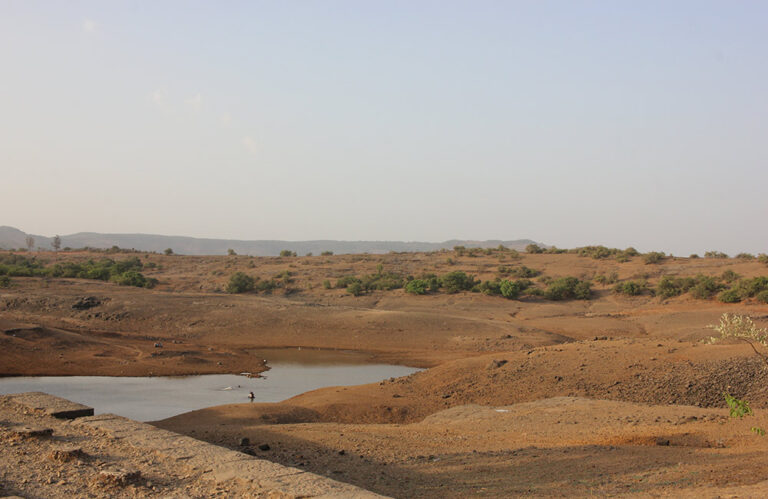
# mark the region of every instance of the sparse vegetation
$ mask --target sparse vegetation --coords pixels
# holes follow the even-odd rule
[[[9,288],[11,285],[11,278],[5,275],[0,275],[0,288]]]
[[[47,277],[91,279],[114,282],[118,284],[149,288],[154,287],[158,280],[144,277],[139,271],[143,269],[143,265],[140,259],[135,257],[117,261],[107,258],[96,260],[88,260],[82,263],[72,262],[62,262],[46,267],[44,262],[33,257],[28,257],[20,255],[9,254],[0,256],[0,275],[24,277]]]
[[[293,251],[285,249],[283,250],[281,250],[279,254],[281,258],[282,257],[296,257],[297,255],[297,253]]]

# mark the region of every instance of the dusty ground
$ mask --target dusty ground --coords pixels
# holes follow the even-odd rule
[[[625,263],[566,255],[541,255],[460,257],[451,252],[428,254],[350,255],[288,258],[141,256],[161,268],[144,273],[161,281],[154,290],[119,287],[108,283],[69,279],[14,278],[12,288],[0,290],[0,374],[99,374],[130,375],[258,371],[264,366],[248,352],[261,347],[300,346],[358,350],[373,353],[374,359],[432,368],[409,377],[368,386],[322,389],[276,405],[250,404],[210,408],[156,423],[160,426],[235,448],[241,436],[271,444],[263,457],[307,469],[396,497],[647,494],[758,497],[768,494],[760,482],[768,479],[768,472],[760,457],[768,441],[749,430],[753,426],[768,427],[763,414],[768,405],[767,374],[748,346],[741,344],[705,345],[698,341],[713,334],[705,327],[725,312],[750,314],[760,326],[768,326],[768,305],[755,302],[725,304],[685,296],[664,300],[646,295],[630,298],[613,294],[610,286],[594,285],[595,297],[589,301],[551,302],[536,298],[513,300],[470,293],[411,296],[398,289],[354,298],[342,289],[323,289],[323,280],[375,272],[379,263],[387,270],[414,275],[464,270],[484,279],[494,279],[498,265],[527,265],[552,278],[569,275],[584,278],[616,271],[621,279],[646,278],[652,286],[663,276],[719,275],[728,269],[746,277],[768,275],[768,267],[755,261],[674,258],[659,265],[645,265],[639,257]],[[220,291],[237,269],[266,280],[288,269],[292,281],[272,294],[227,295]],[[751,401],[757,415],[743,420],[728,420],[722,396],[724,390]],[[85,311],[71,306],[85,296],[95,296],[101,304]],[[50,255],[54,258],[85,258],[90,255]]]
[[[0,446],[2,453],[0,460],[0,496],[13,495],[29,498],[74,497],[166,497],[191,498],[249,496],[246,487],[235,483],[217,484],[205,474],[205,470],[184,465],[183,461],[161,459],[157,456],[103,431],[73,424],[67,420],[60,420],[26,409],[0,396]],[[47,429],[54,431],[50,436],[20,436],[14,431],[18,428]],[[128,479],[120,480],[121,475]]]

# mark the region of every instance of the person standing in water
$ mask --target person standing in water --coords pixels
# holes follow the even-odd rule
[[[248,397],[250,401],[253,401],[255,398],[254,392],[250,391]]]

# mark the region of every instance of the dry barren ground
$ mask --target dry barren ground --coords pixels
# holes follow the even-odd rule
[[[365,386],[321,389],[278,404],[249,404],[211,408],[156,423],[160,426],[235,448],[243,435],[271,446],[262,456],[395,496],[638,495],[765,497],[768,472],[762,460],[768,441],[749,429],[768,426],[762,414],[768,406],[766,372],[747,344],[704,345],[698,341],[713,334],[706,328],[725,312],[751,315],[759,326],[768,325],[768,306],[752,299],[732,305],[684,296],[664,300],[646,294],[632,298],[612,293],[612,285],[593,285],[593,299],[556,302],[534,297],[513,300],[473,293],[409,295],[402,290],[378,291],[359,297],[323,286],[323,281],[377,272],[377,267],[407,275],[463,270],[485,280],[498,277],[498,266],[528,266],[551,278],[566,276],[589,278],[616,272],[618,280],[645,279],[652,288],[663,276],[721,275],[727,269],[745,277],[768,275],[768,267],[754,260],[668,258],[660,264],[646,265],[638,256],[627,262],[545,254],[459,256],[452,252],[428,254],[351,255],[282,258],[139,256],[157,267],[144,273],[160,281],[152,291],[78,279],[13,278],[12,287],[0,291],[0,374],[92,374],[133,375],[259,371],[264,366],[249,353],[263,347],[297,346],[366,351],[378,360],[431,368],[405,378]],[[230,274],[240,270],[264,280],[292,273],[272,294],[227,295],[221,292]],[[743,420],[728,419],[722,395],[723,390],[751,401],[757,415]],[[52,259],[98,258],[97,254],[48,255]],[[72,306],[88,296],[99,303],[85,310]]]

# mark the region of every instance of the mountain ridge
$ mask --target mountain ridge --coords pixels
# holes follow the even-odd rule
[[[278,256],[283,249],[293,251],[300,255],[308,253],[318,254],[324,251],[331,251],[337,254],[362,253],[412,252],[433,251],[452,248],[458,245],[469,247],[496,247],[501,244],[512,249],[522,250],[529,244],[541,244],[529,239],[503,240],[471,240],[453,239],[441,242],[405,241],[380,241],[312,240],[298,241],[276,240],[250,240],[202,238],[135,233],[113,233],[80,232],[68,235],[61,235],[61,247],[82,248],[86,247],[104,249],[116,246],[127,249],[161,252],[170,247],[174,253],[190,255],[211,255],[226,254],[230,248],[239,254],[258,256]],[[27,235],[34,237],[34,249],[50,250],[53,237],[25,233],[16,227],[0,226],[0,249],[10,249],[25,248]]]

